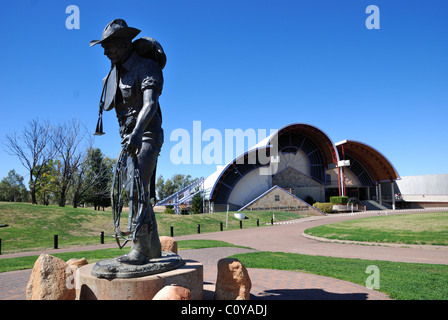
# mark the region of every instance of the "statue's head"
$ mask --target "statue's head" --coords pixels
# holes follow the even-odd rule
[[[132,39],[116,39],[114,40],[107,41],[101,44],[104,49],[104,53],[111,61],[111,62],[115,64],[124,62],[127,58],[132,50]]]
[[[136,37],[140,33],[139,29],[128,27],[126,22],[122,19],[115,19],[108,24],[103,31],[102,35],[101,40],[93,40],[90,42],[90,46],[93,46],[97,44],[101,44],[104,49],[104,54],[110,59],[112,63],[118,63],[124,59],[128,55],[130,50],[132,50],[132,39]]]

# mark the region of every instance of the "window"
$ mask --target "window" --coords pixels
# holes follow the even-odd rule
[[[280,201],[280,195],[275,195],[275,201]]]

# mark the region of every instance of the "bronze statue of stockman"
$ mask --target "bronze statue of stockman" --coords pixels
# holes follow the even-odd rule
[[[166,57],[160,44],[152,38],[141,38],[133,42],[134,38],[140,33],[139,29],[129,27],[123,19],[115,19],[106,26],[100,40],[90,41],[90,47],[100,43],[104,50],[104,54],[111,60],[111,70],[103,82],[103,89],[100,101],[99,118],[95,135],[103,135],[102,112],[114,109],[118,118],[120,135],[122,139],[122,150],[117,160],[111,194],[113,215],[115,230],[115,237],[121,249],[128,241],[132,241],[132,247],[129,253],[113,259],[97,262],[91,273],[98,277],[110,278],[119,277],[126,278],[143,276],[174,269],[183,263],[179,256],[162,252],[154,213],[150,199],[155,197],[155,172],[158,158],[163,142],[162,115],[159,103],[159,97],[162,93],[164,79],[162,70],[166,62]],[[126,230],[121,230],[120,225],[121,211],[127,200],[129,208],[129,217]]]

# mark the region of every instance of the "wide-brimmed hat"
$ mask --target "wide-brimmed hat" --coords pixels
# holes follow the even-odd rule
[[[132,39],[136,37],[141,31],[141,30],[135,28],[129,27],[126,22],[122,19],[115,19],[108,24],[105,28],[102,34],[101,40],[93,40],[90,42],[90,46],[93,46],[97,44],[102,43],[108,40],[116,38],[127,38]]]

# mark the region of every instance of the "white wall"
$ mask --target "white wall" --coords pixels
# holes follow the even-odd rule
[[[260,174],[260,168],[253,170],[247,174],[240,180],[237,183],[233,189],[229,197],[228,202],[234,204],[241,206],[245,205],[260,195],[270,189],[268,178],[268,176]]]
[[[401,180],[396,180],[397,190],[394,191],[397,193],[401,193],[403,201],[425,201],[429,202],[433,201],[437,202],[441,201],[448,202],[448,174],[442,174],[440,175],[432,175],[410,176],[401,177]]]

